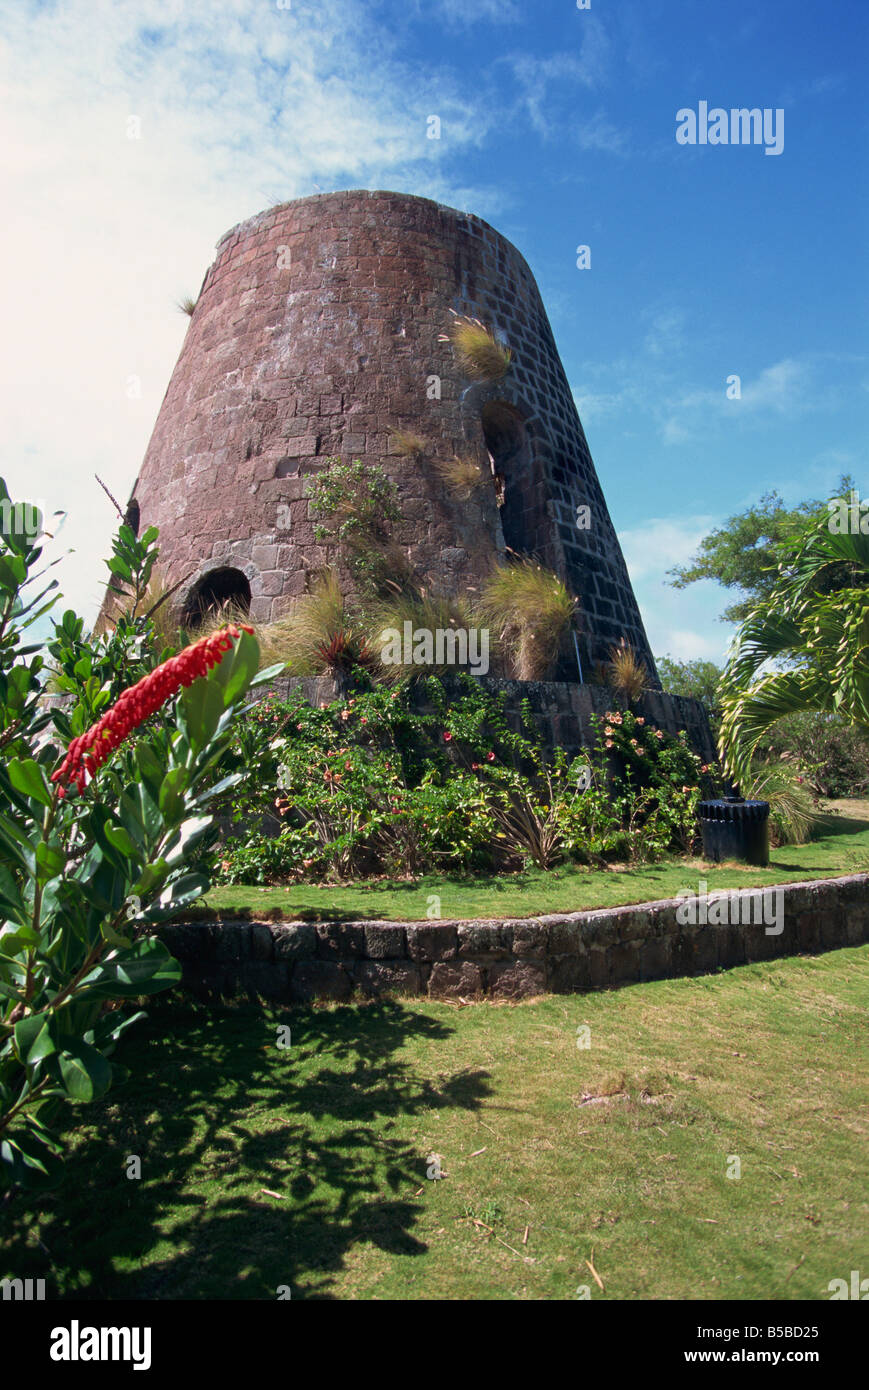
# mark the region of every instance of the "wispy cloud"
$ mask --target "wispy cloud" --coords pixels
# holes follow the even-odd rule
[[[236,0],[118,0],[96,7],[88,0],[49,5],[33,2],[5,8],[0,18],[3,165],[0,255],[7,272],[2,293],[3,343],[0,352],[3,428],[0,469],[13,491],[29,489],[70,514],[65,536],[78,552],[62,566],[66,592],[74,605],[93,613],[114,516],[91,477],[96,470],[125,502],[187,327],[173,303],[184,294],[195,295],[221,233],[271,203],[338,187],[383,187],[418,193],[496,218],[506,202],[504,190],[454,178],[455,155],[481,145],[495,116],[478,82],[464,89],[448,67],[405,63],[388,27],[378,26],[374,51],[370,7],[361,0],[320,0],[287,8]],[[441,140],[425,138],[430,114],[441,117]]]
[[[721,587],[706,580],[683,590],[673,590],[668,581],[668,571],[677,565],[685,565],[696,552],[702,538],[722,521],[722,517],[698,514],[654,517],[639,525],[618,532],[619,538],[653,652],[659,656],[669,655],[679,660],[706,659],[721,661],[728,646],[733,629],[717,620],[723,604]]]

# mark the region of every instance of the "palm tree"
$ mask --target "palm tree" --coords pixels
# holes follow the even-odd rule
[[[753,753],[765,732],[784,715],[807,710],[835,712],[856,726],[869,729],[869,535],[860,532],[832,533],[824,516],[800,537],[778,546],[778,577],[770,596],[750,612],[737,635],[721,683],[723,717],[719,737],[719,751],[728,774],[747,783]]]

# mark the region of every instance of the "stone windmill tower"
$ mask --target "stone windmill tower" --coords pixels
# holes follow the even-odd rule
[[[382,465],[397,487],[404,520],[395,535],[420,574],[446,594],[471,591],[509,551],[533,555],[563,578],[580,601],[584,675],[623,636],[644,659],[656,683],[654,663],[622,555],[537,286],[527,263],[511,244],[478,218],[412,195],[353,190],[287,202],[241,224],[225,235],[208,270],[129,505],[131,523],[159,526],[162,565],[170,584],[186,578],[178,597],[188,620],[227,598],[243,604],[258,621],[284,613],[325,560],[306,498],[306,481],[332,457]],[[511,369],[498,383],[472,385],[460,375],[449,341],[450,311],[482,320],[512,352]],[[424,458],[403,457],[394,441],[401,430],[421,433],[439,458],[475,452],[501,477],[502,496],[494,486],[465,500],[452,496]]]

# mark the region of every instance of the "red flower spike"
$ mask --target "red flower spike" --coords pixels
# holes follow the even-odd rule
[[[220,663],[234,640],[240,637],[240,628],[233,624],[189,646],[121,693],[114,705],[82,735],[71,741],[61,767],[52,774],[51,781],[59,783],[58,794],[61,799],[74,784],[80,793],[84,791],[87,775],[93,777],[112,752],[137,728],[182,688],[187,688],[198,678]],[[243,623],[243,630],[253,635],[253,628]]]

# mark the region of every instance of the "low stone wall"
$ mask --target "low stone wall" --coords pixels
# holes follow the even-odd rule
[[[183,965],[184,984],[201,997],[240,996],[294,1002],[396,993],[448,997],[520,998],[547,992],[563,993],[607,988],[635,982],[711,972],[719,968],[803,952],[812,953],[869,941],[869,874],[768,888],[714,892],[703,898],[674,899],[612,909],[504,920],[408,922],[359,921],[324,923],[218,920],[166,924],[159,934]]]

